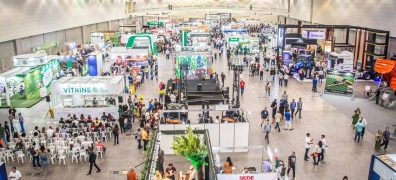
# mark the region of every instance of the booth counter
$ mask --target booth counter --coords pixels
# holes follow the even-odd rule
[[[54,109],[55,118],[66,118],[68,114],[75,114],[79,116],[80,114],[89,115],[93,118],[97,117],[100,118],[103,112],[110,114],[115,118],[119,118],[118,109],[118,104],[121,104],[120,99],[122,100],[122,95],[124,84],[122,76],[101,76],[97,77],[66,77],[53,83],[51,87],[52,94],[51,96],[52,106]]]
[[[370,167],[369,175],[368,179],[371,180],[383,180],[381,179],[388,180],[392,180],[396,179],[396,154],[386,154],[382,155],[372,155]]]

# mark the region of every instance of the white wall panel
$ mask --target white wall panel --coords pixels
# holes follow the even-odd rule
[[[98,31],[108,31],[108,22],[101,22],[103,23],[98,23],[97,25],[98,29],[97,27]]]
[[[32,48],[37,47],[43,44],[44,44],[44,36],[42,35],[35,35],[37,36],[33,36],[19,39],[16,40],[17,54],[23,54],[32,53]]]
[[[311,1],[313,0],[290,0],[290,17],[305,21],[310,21],[311,5]],[[316,0],[315,3],[317,2]]]
[[[58,44],[59,49],[53,48],[49,49],[49,54],[57,54],[59,50],[60,53],[62,48],[63,49],[65,47],[64,43],[66,42],[65,31],[66,30],[61,30],[63,31],[58,31],[47,33],[46,33],[43,35],[44,39],[44,43],[52,43],[57,42]]]
[[[82,29],[81,27],[78,27],[74,28],[66,29],[66,42],[74,42],[81,43],[83,42],[82,35]]]
[[[118,19],[126,17],[124,10],[125,3],[124,0],[0,0],[0,27],[0,42],[55,31],[95,23]]]
[[[109,31],[118,31],[119,27],[119,21],[117,20],[113,20],[115,21],[110,21],[109,24]]]
[[[1,72],[3,72],[7,70],[12,68],[13,64],[12,63],[11,57],[16,55],[16,53],[14,41],[9,41],[5,42],[1,42],[0,45],[0,68]]]

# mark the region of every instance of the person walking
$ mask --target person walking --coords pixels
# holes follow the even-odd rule
[[[283,80],[283,76],[284,78],[283,73],[279,73],[279,86],[282,87],[284,79]]]
[[[283,78],[284,79],[284,83],[285,87],[287,87],[289,78],[289,76],[286,72]]]
[[[273,128],[278,129],[278,132],[280,132],[280,124],[282,117],[281,113],[279,112],[281,111],[278,111],[275,116],[274,118],[275,122],[275,127]]]
[[[169,60],[170,58],[170,54],[169,56],[170,53],[168,47],[165,52],[166,56],[166,60]]]
[[[376,104],[380,104],[379,103],[381,92],[380,88],[377,88],[375,92],[376,102]]]
[[[385,131],[383,133],[383,141],[380,146],[381,148],[384,144],[384,150],[386,150],[388,146],[390,138],[390,136],[389,127],[386,127]]]
[[[317,91],[317,87],[318,81],[316,77],[314,77],[312,81],[312,90],[315,94]]]
[[[37,148],[35,143],[33,143],[33,144],[29,149],[30,155],[31,153],[33,167],[36,167],[36,163],[38,167],[41,167],[39,157],[39,150]]]
[[[378,153],[380,150],[381,143],[382,141],[383,135],[381,130],[378,130],[375,136],[375,149]]]
[[[313,144],[313,140],[310,136],[310,133],[308,133],[306,134],[305,143],[305,153],[304,157],[305,161],[309,161],[310,157],[309,159],[308,153],[311,147],[311,144]]]
[[[263,67],[262,70],[261,68],[259,72],[260,80],[261,81],[263,81],[263,77],[264,73]]]
[[[43,148],[40,153],[39,157],[41,164],[44,169],[48,168],[48,150],[44,148]]]
[[[291,119],[294,119],[294,115],[297,104],[293,98],[292,101],[291,101],[289,106],[291,117]]]
[[[268,122],[264,125],[263,130],[265,133],[265,140],[268,145],[269,143],[269,134],[271,131],[272,127],[269,121],[269,120],[266,121]]]
[[[91,175],[92,168],[94,165],[97,170],[96,172],[99,173],[101,170],[96,163],[96,160],[97,156],[93,151],[91,147],[89,150],[89,167],[90,165],[89,171],[87,175]]]
[[[320,140],[319,142],[318,140],[318,142],[315,146],[313,150],[313,155],[312,153],[313,159],[313,165],[318,165],[318,164],[320,160],[320,156],[318,155],[320,155],[322,150],[319,145]]]
[[[24,119],[21,113],[18,113],[18,118],[20,126],[21,132],[21,133],[25,133],[24,123]]]
[[[133,167],[131,168],[130,169],[127,174],[127,180],[138,180],[138,176],[135,171]]]
[[[301,113],[303,106],[302,98],[299,98],[299,101],[297,103],[297,111],[295,113],[294,117],[296,117],[297,113],[298,113],[300,120],[302,118]]]
[[[221,76],[222,86],[223,88],[224,86],[224,82],[226,78],[225,74],[222,72],[220,76]]]
[[[361,114],[360,108],[357,108],[354,112],[354,113],[352,117],[352,125],[355,126],[359,119]]]
[[[263,125],[264,121],[267,120],[268,120],[269,113],[267,109],[267,107],[263,107],[265,108],[261,111],[260,115],[261,113],[261,118],[262,120],[261,125]]]
[[[285,130],[293,130],[291,124],[291,115],[288,109],[287,109],[284,116],[285,120]]]
[[[362,122],[363,126],[361,136],[362,140],[364,135],[365,134],[365,130],[367,125],[367,121],[366,118],[365,119],[362,115],[360,119]]]
[[[321,135],[321,138],[318,144],[321,149],[321,153],[319,154],[319,158],[322,163],[326,162],[324,160],[324,155],[327,150],[328,144],[327,146],[327,142],[325,138],[325,135]]]
[[[360,140],[361,136],[364,125],[362,122],[362,120],[358,120],[360,121],[355,125],[355,136],[354,141],[358,143],[360,142]]]
[[[265,95],[269,97],[270,97],[270,91],[271,85],[269,81],[268,80],[265,86]]]
[[[244,92],[245,86],[245,82],[242,80],[241,79],[240,84],[241,95],[242,97]]]
[[[114,128],[113,129],[114,141],[114,145],[119,144],[119,132],[120,130],[117,124],[116,124]]]
[[[288,158],[288,163],[287,176],[289,176],[290,170],[293,170],[293,179],[295,179],[295,175],[296,169],[295,170],[296,164],[296,158],[294,150],[291,155]]]
[[[275,98],[273,102],[272,102],[270,107],[272,108],[272,118],[276,118],[275,117],[277,110],[277,102]]]
[[[142,145],[141,144],[142,139],[141,132],[141,128],[138,128],[136,133],[135,134],[135,139],[137,140],[138,144],[138,149],[141,149]]]
[[[144,151],[146,151],[146,147],[148,143],[149,139],[148,134],[146,129],[142,129],[141,134],[142,134],[143,146]]]

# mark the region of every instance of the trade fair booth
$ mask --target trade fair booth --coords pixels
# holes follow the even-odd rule
[[[125,47],[113,47],[110,52],[110,60],[114,60],[117,64],[121,65],[122,64],[136,66],[140,67],[143,66],[148,66],[149,64],[148,59],[149,49],[147,48],[132,49],[128,49]]]
[[[28,55],[24,55],[14,56],[13,59],[16,68],[10,70],[4,73],[0,74],[1,104],[2,107],[7,107],[11,106],[19,108],[25,108],[30,107],[37,103],[45,96],[50,93],[50,86],[52,81],[60,77],[59,75],[60,67],[59,60],[60,56],[44,56],[41,54],[30,54]]]
[[[103,112],[110,114],[116,119],[119,117],[118,110],[118,105],[122,103],[122,95],[124,84],[124,78],[121,76],[97,76],[93,77],[66,77],[54,82],[51,86],[51,101],[55,116],[56,119],[62,118],[66,118],[68,114],[74,114],[78,115],[82,114],[85,116],[89,115],[92,117],[101,117]],[[111,102],[110,99],[114,100],[115,104]]]
[[[151,33],[137,33],[132,35],[128,38],[128,41],[125,48],[129,49],[134,49],[145,48],[149,48],[149,56],[152,55],[158,55],[158,53],[157,46],[155,42],[157,42],[157,37]]]
[[[236,48],[237,47],[243,52],[247,51],[247,54],[255,54],[259,52],[259,39],[257,38],[249,37],[245,37],[239,36],[241,37],[236,36],[238,37],[230,37],[226,40],[228,40],[228,47],[232,48]]]
[[[210,73],[212,73],[210,69],[211,67],[211,63],[208,58],[209,57],[208,53],[204,52],[194,52],[182,51],[176,55],[174,64],[174,68],[176,76],[180,79],[181,79],[182,74],[186,79],[203,79],[209,76]],[[183,75],[180,70],[180,69],[182,65],[187,66],[187,69],[183,71]]]

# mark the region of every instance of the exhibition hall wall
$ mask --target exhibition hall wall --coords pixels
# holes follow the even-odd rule
[[[0,18],[0,42],[46,33],[85,25],[126,18],[127,16],[125,12],[125,4],[124,0],[4,0],[0,1],[0,16],[4,18]]]
[[[290,0],[290,17],[306,21],[310,21],[311,15],[311,2],[313,1],[312,10],[312,23],[329,24],[338,24],[353,25],[378,29],[386,30],[390,31],[392,37],[396,37],[396,13],[394,13],[396,8],[396,0],[367,0],[361,1],[357,0]]]

